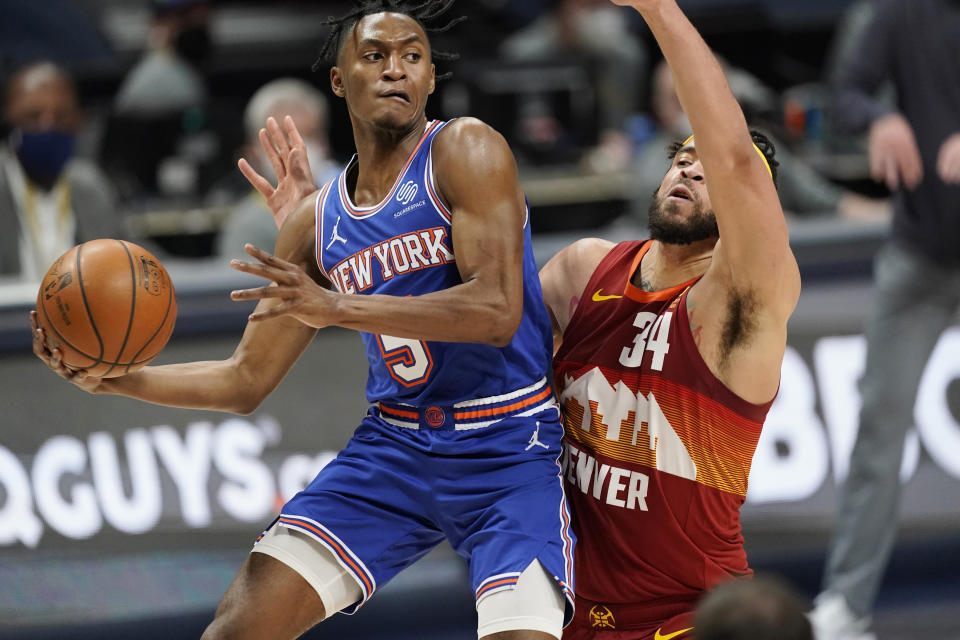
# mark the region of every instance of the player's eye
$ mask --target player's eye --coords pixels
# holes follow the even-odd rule
[[[411,52],[406,55],[407,59],[412,62],[417,62],[421,60],[422,59],[422,55],[420,53],[416,52]]]
[[[374,62],[382,59],[383,57],[381,53],[377,52],[371,52],[364,55],[363,59]]]

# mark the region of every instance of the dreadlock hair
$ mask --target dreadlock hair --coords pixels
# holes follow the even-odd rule
[[[775,187],[777,186],[779,173],[778,168],[780,164],[775,158],[776,152],[775,146],[770,138],[762,132],[758,130],[751,129],[750,134],[753,142],[763,155],[768,163]],[[668,156],[671,162],[684,146],[683,141],[674,141],[667,146]]]
[[[385,12],[399,13],[410,17],[416,21],[428,35],[444,33],[468,18],[463,16],[454,19],[441,26],[435,26],[435,21],[443,15],[452,7],[456,0],[354,0],[355,9],[340,17],[329,17],[323,24],[331,29],[317,59],[310,68],[315,72],[321,68],[324,63],[334,63],[344,43],[344,36],[350,32],[360,20],[369,15]],[[442,61],[454,61],[459,59],[459,54],[450,52],[432,51],[432,59]],[[437,76],[437,81],[451,77],[452,73],[448,72]]]

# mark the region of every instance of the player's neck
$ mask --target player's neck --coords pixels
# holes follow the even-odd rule
[[[351,190],[353,202],[360,206],[371,206],[381,202],[393,186],[398,176],[426,129],[426,116],[422,115],[408,126],[401,129],[388,129],[354,121],[353,126],[357,157],[356,181]]]
[[[717,240],[709,239],[687,245],[668,244],[654,240],[631,279],[632,284],[646,291],[659,291],[681,284],[704,274],[710,263]]]

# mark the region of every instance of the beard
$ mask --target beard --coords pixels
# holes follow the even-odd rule
[[[667,196],[660,196],[655,192],[648,211],[648,226],[651,239],[660,241],[666,244],[686,245],[713,238],[719,238],[719,231],[714,211],[704,211],[702,204],[694,193],[692,202],[693,212],[686,218],[680,218],[678,214],[680,205],[676,202],[667,200]]]

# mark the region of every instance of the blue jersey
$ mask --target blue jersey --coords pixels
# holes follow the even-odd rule
[[[418,296],[462,284],[453,249],[450,212],[438,197],[433,178],[431,149],[434,138],[447,122],[431,121],[386,198],[374,207],[359,207],[352,203],[346,179],[357,168],[355,156],[337,179],[322,188],[316,205],[317,263],[336,289],[345,294],[365,295]],[[480,344],[413,340],[362,332],[369,368],[366,396],[371,403],[379,403],[385,417],[417,421],[417,413],[409,412],[405,419],[403,407],[445,406],[457,409],[457,423],[494,418],[512,409],[554,401],[546,378],[552,353],[552,330],[544,304],[531,244],[528,206],[524,225],[523,296],[523,318],[510,344],[502,348]],[[471,402],[482,398],[483,410],[470,410]]]

